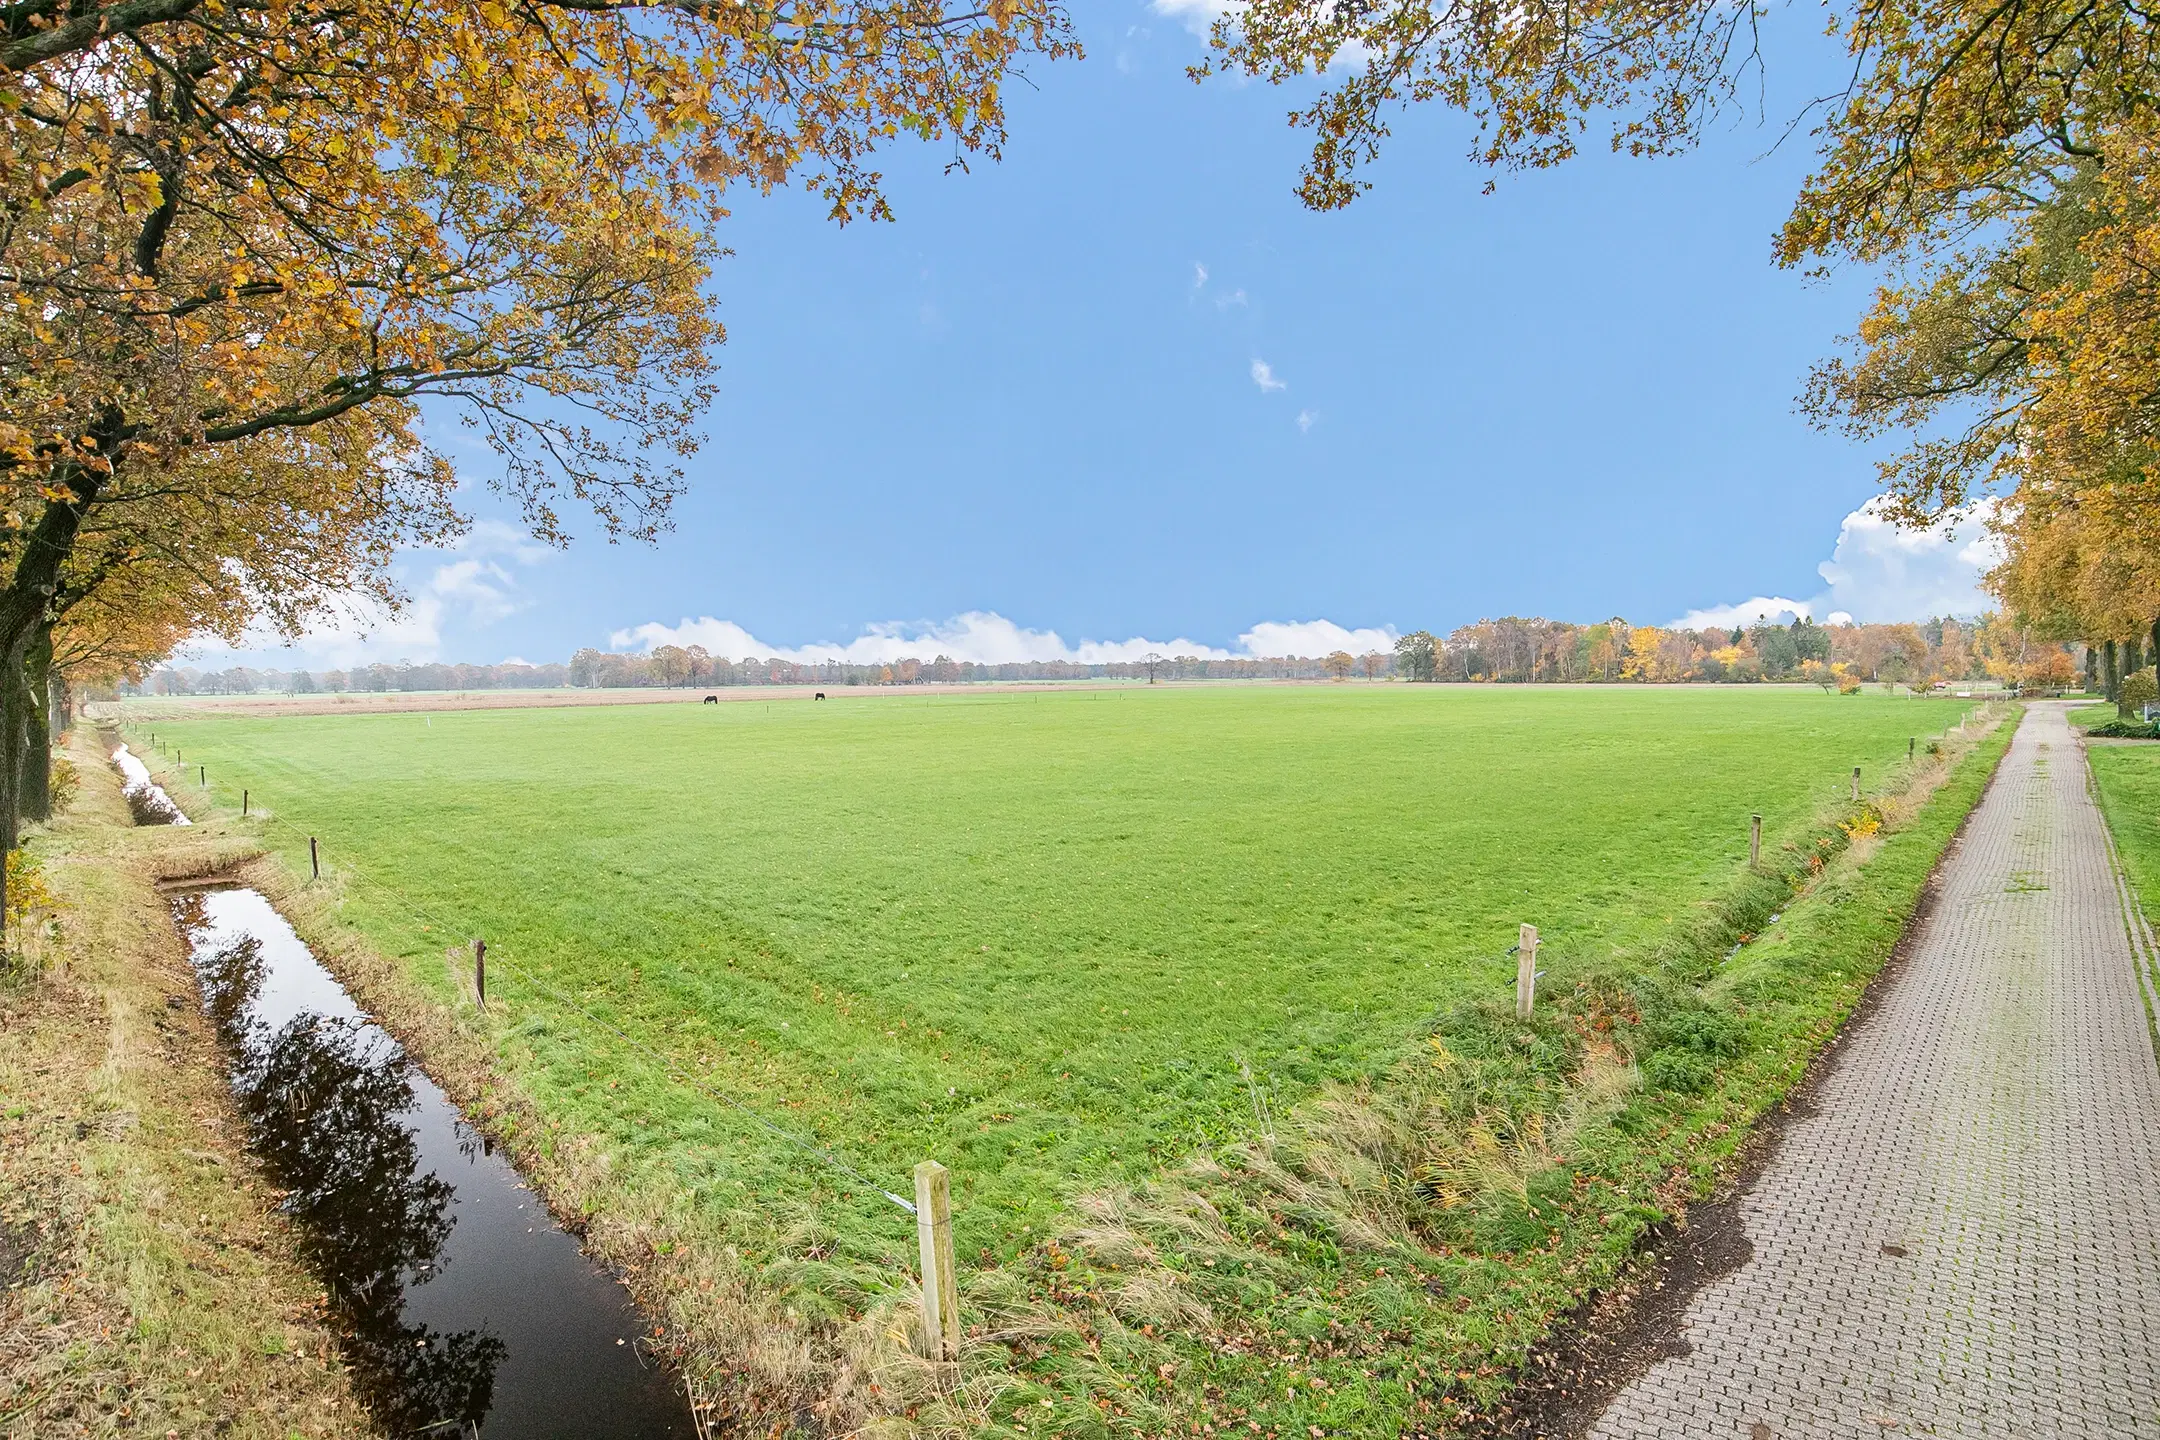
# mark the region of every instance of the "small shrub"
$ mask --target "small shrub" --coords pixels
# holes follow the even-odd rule
[[[1657,1051],[1681,1050],[1705,1056],[1729,1056],[1739,1054],[1746,1044],[1744,1023],[1730,1014],[1697,1004],[1648,1019],[1644,1027],[1646,1038]]]
[[[1644,1021],[1635,1048],[1646,1089],[1684,1095],[1701,1094],[1713,1084],[1718,1061],[1743,1053],[1747,1043],[1747,1024],[1740,1017],[1706,1003],[1692,986],[1677,984],[1665,977],[1645,977],[1636,990]]]
[[[53,899],[44,881],[39,862],[25,849],[19,847],[6,856],[6,912],[10,926],[18,924],[33,910],[49,908]]]
[[[1838,681],[1838,694],[1843,695],[1856,695],[1862,693],[1863,685],[1861,680],[1856,677],[1847,675]]]
[[[2117,706],[2119,715],[2125,719],[2141,713],[2143,707],[2160,699],[2160,687],[2151,671],[2140,669],[2123,678],[2118,688]]]
[[[18,848],[6,856],[6,901],[7,947],[0,950],[0,977],[27,972],[34,973],[40,966],[40,945],[29,935],[28,918],[33,912],[49,910],[53,902],[36,860],[26,849]]]
[[[1712,1060],[1705,1055],[1683,1050],[1660,1050],[1651,1055],[1640,1064],[1646,1087],[1657,1090],[1686,1095],[1700,1094],[1709,1088],[1715,1074]]]
[[[56,757],[52,762],[49,782],[51,806],[55,815],[63,813],[70,807],[79,792],[80,784],[80,775],[76,767],[67,759]]]

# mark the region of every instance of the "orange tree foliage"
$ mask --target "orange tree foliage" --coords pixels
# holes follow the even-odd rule
[[[1775,243],[1781,264],[1840,257],[1891,262],[1896,276],[1860,329],[1853,357],[1822,368],[1807,396],[1816,416],[1866,432],[1918,426],[1924,437],[1885,469],[1892,514],[1905,523],[1931,522],[1993,491],[2012,557],[1997,578],[2005,596],[2055,629],[2112,634],[2160,609],[2149,581],[2105,578],[2153,571],[2148,531],[2160,437],[2160,231],[2154,146],[2160,142],[2160,34],[2147,11],[2119,0],[1838,0],[1829,13],[1850,54],[1846,85],[1813,110],[1820,155]],[[1317,209],[1350,204],[1398,106],[1429,101],[1463,110],[1476,126],[1475,158],[1499,169],[1557,164],[1599,126],[1615,149],[1654,155],[1691,145],[1710,121],[1738,104],[1744,72],[1762,59],[1753,0],[1534,0],[1499,6],[1480,0],[1254,0],[1217,23],[1210,60],[1195,75],[1226,71],[1278,81],[1319,74],[1326,88],[1290,118],[1314,134],[1300,194]]]
[[[1315,135],[1300,194],[1316,208],[1339,208],[1365,188],[1357,169],[1378,154],[1394,109],[1430,101],[1465,111],[1476,124],[1475,159],[1500,168],[1547,166],[1574,155],[1592,123],[1607,127],[1611,147],[1639,154],[1667,153],[1693,144],[1707,124],[1736,104],[1745,70],[1759,62],[1759,6],[1739,0],[1531,0],[1502,6],[1485,0],[1388,0],[1349,6],[1326,0],[1251,0],[1215,25],[1212,58],[1195,73],[1232,72],[1278,81],[1324,72],[1328,88],[1290,117]],[[1860,0],[1831,7],[1831,22],[1850,47],[1848,86],[1819,109],[1823,164],[1805,185],[1780,242],[1783,259],[1831,251],[1877,256],[1899,249],[1916,235],[2019,203],[2015,183],[2035,165],[2081,154],[2093,134],[2153,93],[2160,54],[2146,11],[2118,0],[2095,4],[2047,0]]]
[[[981,10],[926,0],[807,0],[794,6],[691,0],[19,0],[0,9],[0,790],[20,770],[25,658],[65,618],[124,575],[137,579],[130,602],[227,633],[255,615],[292,628],[332,596],[360,591],[392,599],[386,565],[395,546],[455,535],[454,477],[416,425],[422,401],[456,409],[501,459],[495,481],[542,538],[565,541],[573,505],[613,536],[649,537],[663,527],[713,385],[712,347],[723,338],[707,288],[726,191],[800,183],[823,195],[835,219],[884,215],[876,147],[904,135],[994,157],[1003,138],[1002,82],[1023,57],[1069,49],[1065,20],[1050,0],[994,0]],[[0,794],[0,826],[11,843],[14,805]]]
[[[1934,256],[1916,278],[1883,287],[1856,338],[1854,353],[1819,367],[1807,399],[1812,409],[1866,438],[1890,430],[1922,430],[1922,437],[1884,466],[1883,475],[1897,514],[1923,520],[1998,494],[1993,520],[2007,555],[1992,577],[1999,594],[2026,622],[2049,634],[2095,640],[2137,636],[2160,616],[2160,417],[2151,398],[2160,392],[2160,187],[2150,121],[2117,125],[2099,136],[2095,152],[2028,188],[2040,198],[1988,244]]]

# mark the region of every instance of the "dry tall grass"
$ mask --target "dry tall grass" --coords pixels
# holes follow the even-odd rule
[[[0,1434],[25,1440],[127,1433],[266,1437],[373,1434],[346,1381],[313,1284],[244,1149],[245,1124],[231,1103],[219,1048],[196,1003],[193,975],[155,882],[169,875],[213,870],[233,857],[233,843],[213,835],[135,830],[114,776],[85,726],[69,746],[82,780],[70,807],[32,839],[53,897],[52,910],[31,920],[28,965],[0,982],[0,1365]]]

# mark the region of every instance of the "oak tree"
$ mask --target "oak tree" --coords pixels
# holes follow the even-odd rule
[[[649,538],[664,528],[713,385],[721,329],[708,288],[729,192],[807,186],[839,221],[889,213],[874,155],[901,135],[948,144],[956,163],[1000,149],[1003,81],[1026,56],[1065,54],[1072,42],[1053,0],[994,0],[982,9],[935,0],[808,0],[792,5],[600,0],[18,0],[0,15],[0,665],[0,839],[12,845],[26,732],[27,659],[74,610],[146,563],[219,593],[199,597],[215,614],[256,616],[290,632],[336,596],[396,598],[386,566],[396,546],[448,540],[465,522],[432,426],[456,416],[499,461],[492,483],[540,538],[562,544],[581,512],[611,538]]]

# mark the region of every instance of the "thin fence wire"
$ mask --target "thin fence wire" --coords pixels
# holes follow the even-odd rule
[[[545,997],[614,1036],[658,1066],[667,1076],[730,1108],[769,1133],[887,1199],[912,1215],[918,1212],[914,1203],[877,1183],[853,1165],[801,1135],[776,1124],[748,1104],[708,1084],[679,1061],[645,1044],[610,1020],[596,1014],[516,962],[503,959],[501,950],[491,943],[487,953],[490,967],[499,966]],[[391,900],[411,916],[452,935],[463,932],[396,887],[364,873],[346,861],[339,862],[343,877]],[[272,813],[258,810],[253,816],[300,839],[313,839],[304,829]]]

